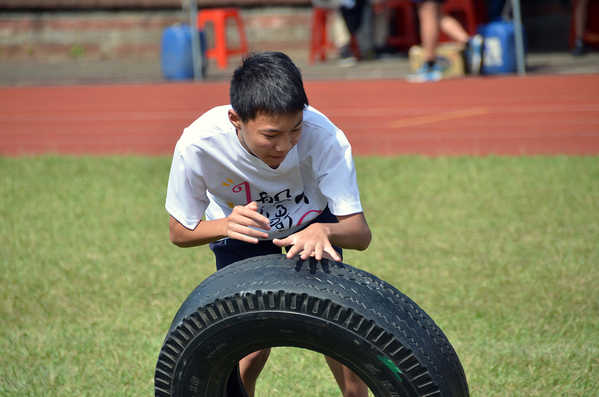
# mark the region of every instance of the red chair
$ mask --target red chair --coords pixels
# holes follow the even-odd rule
[[[234,54],[242,54],[248,52],[248,46],[243,23],[238,8],[216,8],[214,9],[204,9],[198,12],[198,29],[204,30],[208,23],[212,24],[214,35],[214,47],[206,50],[206,58],[216,59],[219,69],[226,69],[228,65],[228,56]],[[233,20],[237,28],[240,42],[239,47],[234,48],[228,47],[227,36],[227,22],[229,19]]]
[[[392,21],[394,28],[394,32],[391,33],[387,40],[387,45],[403,50],[408,50],[414,45],[419,44],[420,40],[419,38],[418,23],[415,4],[410,0],[390,0],[385,4],[392,12]]]
[[[328,52],[335,50],[334,44],[329,40],[327,26],[328,18],[332,16],[335,10],[321,7],[314,7],[313,12],[311,38],[309,57],[309,63],[314,63],[315,59],[319,58],[321,62],[326,60]],[[357,59],[361,58],[358,44],[356,37],[352,35],[350,42],[350,48]]]

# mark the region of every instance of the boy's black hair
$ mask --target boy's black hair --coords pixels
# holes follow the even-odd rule
[[[249,53],[243,60],[242,65],[235,70],[230,85],[230,102],[233,108],[243,123],[254,119],[260,114],[271,116],[278,116],[297,113],[303,111],[308,104],[308,99],[304,89],[301,73],[297,67],[287,55],[279,52]]]

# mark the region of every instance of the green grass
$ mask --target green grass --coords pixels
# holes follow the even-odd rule
[[[599,389],[599,163],[598,157],[538,157],[436,158],[356,158],[365,213],[373,231],[373,242],[367,252],[346,252],[345,261],[384,278],[419,303],[444,330],[462,360],[473,396],[593,396]],[[163,338],[178,307],[195,286],[213,272],[214,264],[209,248],[181,249],[169,244],[164,199],[171,158],[125,157],[46,157],[0,158],[0,396],[148,396],[153,394],[153,372]],[[322,358],[312,352],[285,348],[275,350],[257,389],[260,396],[334,396],[339,394]]]

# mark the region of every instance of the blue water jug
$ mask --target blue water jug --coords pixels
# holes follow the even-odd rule
[[[517,65],[514,22],[503,18],[499,18],[487,24],[478,27],[478,33],[484,37],[483,52],[483,60],[481,70],[481,74],[495,74],[512,73],[517,71]],[[525,44],[526,42],[526,36],[524,27],[521,27]],[[526,51],[526,43],[524,46]]]
[[[181,80],[190,79],[194,78],[192,48],[192,30],[189,25],[183,24],[177,24],[163,29],[161,44],[161,68],[164,79]],[[201,51],[205,54],[205,46],[203,42],[203,32],[199,32],[200,44]]]

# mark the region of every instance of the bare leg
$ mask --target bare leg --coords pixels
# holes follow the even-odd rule
[[[454,40],[464,44],[468,42],[469,38],[468,34],[462,26],[456,19],[451,16],[443,14],[440,19],[440,27],[441,31]]]
[[[344,397],[368,397],[368,388],[364,382],[348,368],[332,358],[325,356],[326,361],[340,388]]]
[[[440,9],[440,4],[432,1],[427,1],[418,4],[418,14],[420,22],[420,31],[424,53],[427,62],[431,62],[435,60],[435,50],[438,40],[439,35]]]
[[[587,12],[589,0],[579,0],[576,7],[574,11],[575,29],[576,39],[582,39],[583,37],[584,31],[586,27],[587,19]]]
[[[257,351],[243,358],[239,363],[240,374],[245,390],[250,397],[254,397],[257,380],[267,361],[271,351],[271,348]]]

